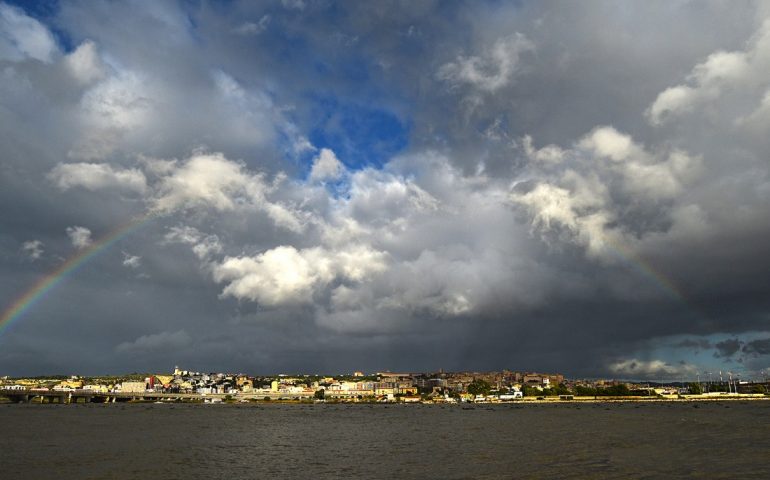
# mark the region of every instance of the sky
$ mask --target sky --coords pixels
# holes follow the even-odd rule
[[[473,2],[202,1],[12,1],[0,2],[0,312],[0,375],[83,374],[168,371],[177,365],[190,370],[260,373],[301,372],[503,370],[559,372],[568,376],[680,381],[728,372],[749,379],[770,374],[770,8],[766,2],[687,1]]]

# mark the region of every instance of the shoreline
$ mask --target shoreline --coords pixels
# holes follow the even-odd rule
[[[770,401],[770,396],[762,394],[750,395],[742,396],[731,395],[702,397],[694,396],[671,398],[649,397],[616,397],[598,398],[590,397],[567,399],[552,398],[538,399],[523,399],[511,401],[488,401],[468,402],[424,401],[414,402],[392,401],[360,400],[353,401],[337,400],[316,401],[305,399],[283,399],[267,400],[255,398],[236,398],[228,400],[203,396],[196,398],[173,399],[159,400],[133,399],[114,402],[44,402],[32,400],[25,402],[18,402],[6,397],[0,397],[0,405],[90,405],[108,405],[113,404],[122,405],[131,404],[154,405],[309,405],[382,405],[386,406],[405,405],[465,407],[483,406],[550,405],[606,404],[617,403],[704,403],[725,402]]]

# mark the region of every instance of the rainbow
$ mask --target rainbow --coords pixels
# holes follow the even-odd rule
[[[43,298],[50,291],[90,260],[94,258],[120,240],[138,229],[154,217],[148,214],[144,214],[120,225],[89,246],[79,251],[67,260],[56,269],[41,279],[3,311],[0,317],[0,336],[12,324],[21,317]]]
[[[621,260],[639,274],[647,279],[670,298],[689,305],[687,299],[681,289],[676,285],[665,275],[639,257],[630,250],[619,244],[605,239],[604,244],[608,247],[608,251]]]
[[[0,336],[12,324],[21,317],[48,293],[66,278],[90,260],[94,258],[120,240],[138,229],[154,217],[150,213],[135,218],[117,227],[88,247],[82,250],[67,260],[55,270],[42,278],[6,309],[0,317]],[[604,239],[604,244],[614,255],[650,281],[671,298],[678,301],[691,308],[685,296],[678,287],[663,274],[645,262],[628,249],[608,239]]]
[[[688,299],[684,292],[665,274],[656,269],[655,267],[624,246],[607,238],[602,240],[608,252],[620,260],[632,270],[647,280],[670,299],[686,308],[693,315],[701,319],[706,319],[710,316]]]

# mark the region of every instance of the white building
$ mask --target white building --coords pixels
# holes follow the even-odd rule
[[[499,395],[499,399],[502,401],[509,401],[521,398],[523,398],[523,394],[520,390],[515,390],[508,393],[503,394]]]

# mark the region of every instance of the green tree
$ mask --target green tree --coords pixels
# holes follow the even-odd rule
[[[467,390],[468,393],[474,395],[488,395],[491,390],[491,385],[487,382],[483,380],[479,379],[475,379],[468,385]]]
[[[575,394],[579,396],[596,396],[597,394],[597,389],[591,387],[580,385],[576,385],[575,388]]]
[[[523,396],[541,396],[543,395],[542,391],[534,387],[525,385],[523,386],[522,387],[522,392]]]
[[[571,392],[563,383],[552,388],[553,391],[555,395],[568,395],[572,394],[572,390]]]
[[[608,387],[604,391],[604,395],[609,396],[629,396],[631,393],[626,384],[619,384]]]
[[[703,393],[702,386],[698,383],[693,382],[688,384],[688,390],[690,394],[698,395]]]
[[[320,400],[324,400],[325,396],[325,391],[324,389],[320,389],[316,391],[315,390],[314,397],[315,399]]]

